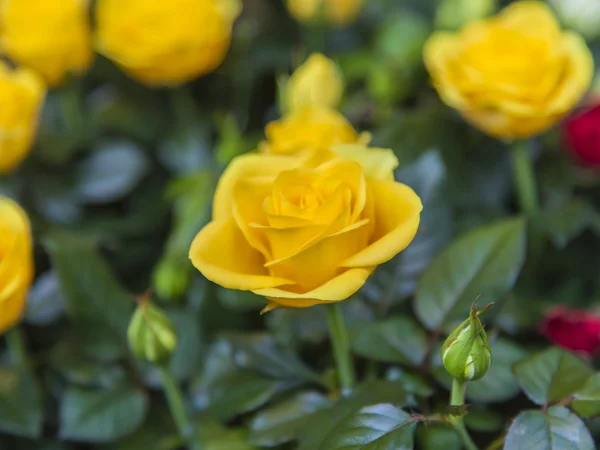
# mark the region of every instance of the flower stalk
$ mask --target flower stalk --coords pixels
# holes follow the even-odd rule
[[[328,321],[336,368],[342,395],[345,396],[349,395],[354,385],[355,377],[351,353],[348,333],[344,322],[340,304],[337,302],[327,305]]]
[[[468,450],[478,450],[478,446],[474,442],[470,436],[464,424],[462,416],[449,415],[449,423],[455,428],[461,439],[465,448]],[[466,387],[466,382],[455,379],[453,379],[450,402],[451,406],[459,407],[464,405],[464,399]]]
[[[521,209],[529,217],[534,216],[538,210],[538,193],[532,164],[528,152],[530,146],[528,141],[515,141],[511,147],[511,162],[514,181]]]

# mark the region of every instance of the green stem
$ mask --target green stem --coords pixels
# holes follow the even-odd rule
[[[27,349],[25,337],[22,330],[19,326],[15,326],[6,333],[6,341],[11,360],[19,369],[28,369],[31,367],[31,363]]]
[[[197,440],[193,425],[190,420],[186,411],[182,394],[180,389],[170,373],[167,367],[162,366],[158,366],[170,410],[180,435],[187,443],[190,450],[202,450],[202,445]]]
[[[477,446],[471,438],[464,424],[462,417],[458,416],[451,416],[449,418],[450,422],[458,433],[463,443],[464,447],[468,450],[479,450]],[[466,382],[460,381],[456,379],[453,379],[450,402],[450,406],[461,406],[464,404],[464,400],[466,387]]]
[[[349,394],[353,387],[355,379],[353,364],[350,349],[349,337],[344,322],[340,304],[336,302],[327,305],[328,321],[336,367],[341,389],[344,396]]]
[[[511,162],[514,181],[518,196],[521,209],[527,216],[531,217],[535,215],[538,209],[538,196],[535,178],[531,160],[529,156],[529,141],[515,141],[511,147]]]

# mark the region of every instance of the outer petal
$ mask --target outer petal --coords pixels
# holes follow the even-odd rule
[[[237,157],[231,162],[219,180],[215,194],[213,204],[213,220],[219,220],[226,219],[232,215],[233,199],[233,193],[236,183],[242,178],[259,176],[264,177],[270,176],[275,177],[284,170],[289,170],[296,167],[301,161],[300,157],[285,155],[273,155],[272,154],[248,154]]]
[[[257,294],[268,297],[273,302],[289,307],[305,307],[320,303],[332,302],[344,300],[354,294],[364,284],[374,268],[370,267],[367,268],[353,268],[348,270],[337,276],[311,291],[301,294],[276,288],[258,289],[252,291]]]
[[[224,287],[232,289],[249,290],[275,287],[294,283],[286,279],[268,276],[268,270],[263,267],[264,257],[256,250],[250,246],[237,226],[232,217],[223,220],[212,221],[199,232],[192,243],[189,255],[194,266],[208,279]]]
[[[418,228],[422,206],[421,200],[412,189],[401,183],[385,181],[372,181],[371,185],[375,202],[375,239],[372,244],[342,262],[341,267],[366,267],[379,265],[389,260],[409,245],[416,233]]]

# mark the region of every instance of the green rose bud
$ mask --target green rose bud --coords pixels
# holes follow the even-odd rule
[[[478,311],[474,304],[471,309],[469,318],[453,330],[446,340],[442,348],[442,361],[448,373],[454,378],[460,381],[471,381],[481,379],[487,372],[490,366],[492,357],[490,348],[485,330],[478,316],[493,305],[490,304]]]
[[[142,299],[130,322],[128,330],[128,339],[130,348],[136,357],[151,363],[159,364],[167,361],[170,356],[176,347],[177,341],[176,335],[171,322],[164,312],[156,306],[148,299]]]
[[[437,28],[448,29],[457,29],[472,21],[484,18],[493,13],[496,7],[496,0],[443,0],[438,9],[435,16],[435,23]]]
[[[186,259],[182,260],[175,258],[165,258],[160,262],[155,271],[153,277],[153,283],[155,292],[160,299],[169,300],[177,299],[184,295],[189,285],[191,278],[191,269],[189,264],[184,264],[180,261],[188,262]]]

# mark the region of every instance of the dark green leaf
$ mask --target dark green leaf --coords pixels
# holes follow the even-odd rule
[[[579,415],[583,417],[595,417],[600,416],[600,373],[596,373],[588,379],[581,389],[577,390],[573,395],[574,400],[572,403],[573,410]]]
[[[534,354],[513,366],[513,371],[519,383],[526,394],[532,401],[539,405],[543,405],[562,400],[569,396],[581,388],[593,372],[589,364],[572,354],[558,347],[554,347]]]
[[[353,334],[352,343],[352,349],[361,356],[366,358],[389,363],[400,363],[418,366],[422,364],[426,354],[428,342],[426,333],[415,321],[408,317],[400,316],[380,322],[370,323],[357,328]]]
[[[83,346],[89,351],[91,356],[101,359],[113,359],[122,354],[126,347],[126,330],[134,305],[133,300],[122,288],[106,263],[98,254],[91,243],[75,237],[55,234],[45,238],[46,247],[51,256],[55,270],[60,282],[60,289],[64,297],[67,313],[73,322],[73,326]]]
[[[414,373],[408,372],[398,367],[391,367],[386,373],[386,379],[390,381],[398,382],[405,392],[421,397],[429,397],[435,393],[429,381],[424,376]]]
[[[544,231],[552,240],[555,245],[560,248],[564,248],[571,240],[579,235],[587,228],[592,227],[600,231],[600,216],[591,204],[582,198],[573,198],[558,208],[545,212],[539,219],[540,225]]]
[[[141,180],[148,170],[148,161],[141,149],[132,143],[125,141],[117,141],[104,144],[82,162],[77,171],[78,181],[76,188],[77,198],[84,203],[109,203],[119,199],[128,194]]]
[[[408,400],[407,394],[403,391],[398,383],[386,381],[376,381],[362,384],[355,389],[351,396],[341,401],[334,407],[319,411],[311,416],[297,436],[300,442],[299,450],[316,450],[321,449],[328,450],[322,445],[332,432],[342,423],[366,406],[387,402],[399,407],[404,406]]]
[[[308,391],[299,393],[288,399],[282,402],[264,410],[257,414],[250,423],[250,442],[255,445],[259,445],[265,447],[274,447],[292,441],[298,436],[299,432],[310,417],[310,415],[324,408],[331,406],[331,401],[321,394],[316,392]]]
[[[102,450],[140,450],[144,449],[151,450],[173,450],[180,449],[183,443],[181,438],[178,433],[175,425],[168,409],[160,409],[155,407],[150,409],[146,420],[142,426],[132,434],[125,438],[120,440],[117,445],[111,444],[106,445]]]
[[[35,283],[30,290],[27,299],[27,304],[25,318],[27,322],[39,325],[47,325],[61,316],[64,308],[64,302],[60,290],[58,280],[54,272],[46,272],[37,278]]]
[[[22,436],[34,439],[40,437],[42,430],[43,413],[42,394],[37,380],[32,374],[2,367],[0,370],[0,430],[6,433]]]
[[[564,407],[553,407],[545,411],[526,411],[519,414],[512,424],[505,439],[504,450],[594,450],[595,446],[592,437],[582,421],[574,414]]]
[[[475,431],[482,432],[491,433],[500,431],[504,425],[504,421],[501,413],[493,409],[486,409],[474,406],[469,406],[468,413],[464,416],[464,420],[467,427]]]
[[[199,422],[197,429],[197,434],[202,445],[202,450],[258,450],[248,442],[248,431],[244,429],[227,429],[217,422],[208,418],[202,418]]]
[[[60,412],[61,420],[59,434],[62,439],[99,443],[119,440],[135,431],[143,422],[148,409],[148,399],[144,392],[130,386],[121,386],[116,388],[94,390],[71,387],[66,391],[62,400]]]
[[[524,261],[526,247],[525,242],[525,222],[521,219],[510,219],[482,227],[463,235],[444,250],[425,271],[420,281],[414,302],[414,309],[419,319],[429,329],[443,329],[448,332],[458,323],[464,320],[472,303],[477,297],[481,296],[481,301],[487,303],[500,301],[514,284]]]
[[[417,434],[417,440],[420,446],[424,450],[462,450],[463,448],[462,442],[460,437],[454,429],[449,426],[446,426],[434,424],[427,424],[429,425],[419,427]]]
[[[315,448],[316,450],[413,450],[413,436],[417,422],[407,413],[390,404],[379,404],[362,408],[358,412],[347,418],[336,426],[320,446]]]

